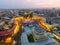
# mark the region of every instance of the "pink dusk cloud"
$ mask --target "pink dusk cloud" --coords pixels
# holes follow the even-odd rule
[[[8,8],[50,8],[51,7],[60,8],[60,0],[0,0],[0,8],[5,8],[3,7]]]

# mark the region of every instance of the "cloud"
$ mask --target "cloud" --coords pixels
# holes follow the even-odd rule
[[[0,8],[39,8],[44,7],[42,8],[49,7],[47,8],[52,7],[60,7],[60,0],[0,0]]]

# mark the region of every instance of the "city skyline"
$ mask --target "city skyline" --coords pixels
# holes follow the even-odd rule
[[[60,4],[59,6],[60,3],[60,0],[32,0],[34,1],[30,0],[0,0],[0,9],[3,8],[1,9],[8,8],[60,8]]]

